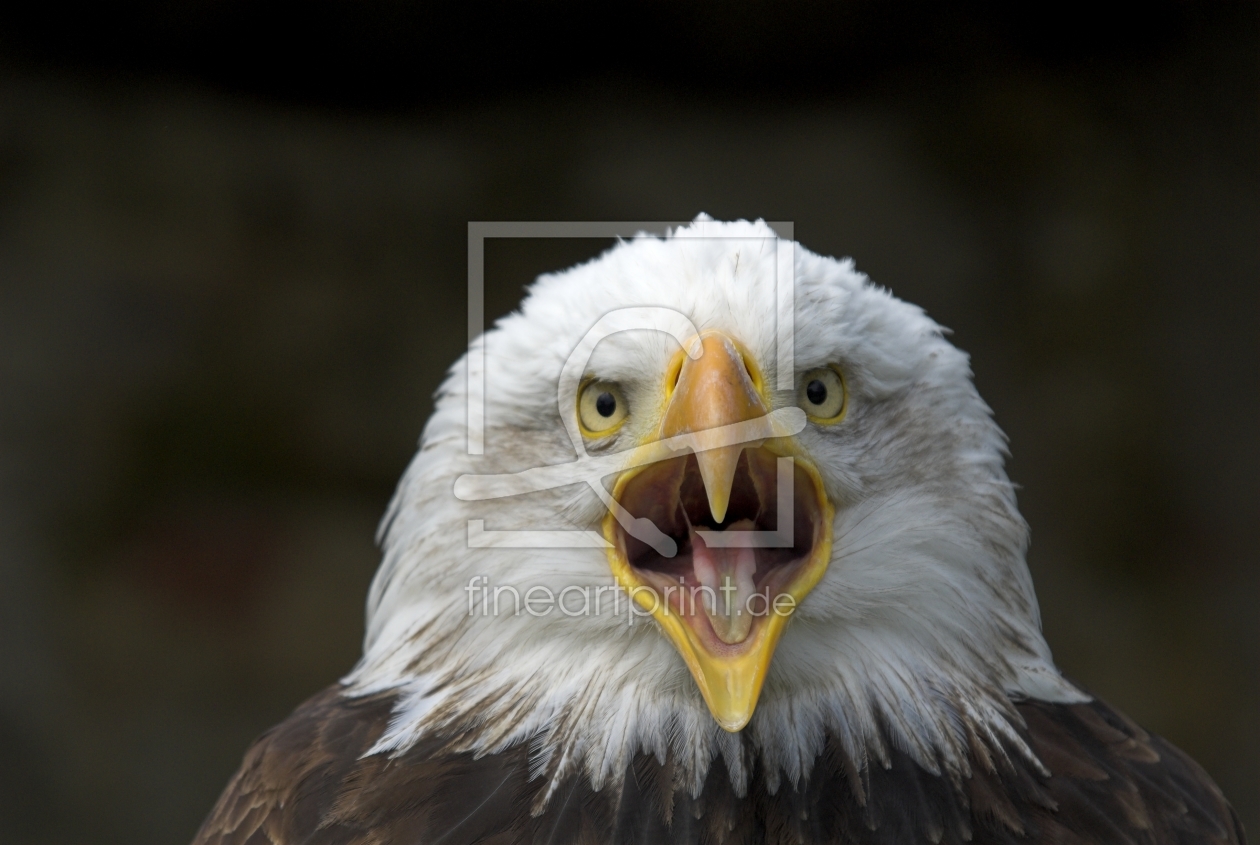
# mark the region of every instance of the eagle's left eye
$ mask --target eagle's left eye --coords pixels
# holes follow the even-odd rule
[[[798,388],[798,405],[816,422],[830,423],[839,422],[842,418],[846,409],[846,389],[839,372],[831,367],[822,367],[806,372],[801,379]]]
[[[583,387],[578,402],[579,419],[585,434],[604,435],[612,433],[624,420],[628,412],[628,406],[623,394],[617,385],[597,380],[590,382]]]

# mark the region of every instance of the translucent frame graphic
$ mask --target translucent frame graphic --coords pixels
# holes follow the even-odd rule
[[[465,475],[457,479],[454,491],[458,498],[471,501],[519,495],[585,481],[626,531],[668,558],[677,553],[676,543],[649,520],[628,514],[600,482],[610,474],[683,454],[794,434],[805,428],[805,413],[796,407],[780,408],[765,416],[718,428],[650,442],[624,452],[589,456],[575,419],[576,393],[589,358],[600,340],[619,331],[646,329],[669,332],[693,359],[702,354],[698,330],[685,315],[667,308],[645,307],[611,310],[592,327],[569,356],[556,388],[559,411],[576,454],[576,461],[500,475]],[[484,331],[484,245],[486,238],[613,238],[626,240],[661,236],[673,229],[673,237],[715,237],[691,232],[683,222],[470,222],[468,230],[468,289],[467,448],[470,455],[485,454],[485,346],[472,344]],[[775,383],[780,391],[794,390],[794,250],[792,222],[769,222],[776,235],[776,340]],[[487,531],[483,520],[468,520],[468,546],[475,548],[606,548],[609,544],[598,531]],[[793,459],[783,456],[777,460],[777,508],[780,531],[698,532],[710,546],[791,547],[793,540]]]

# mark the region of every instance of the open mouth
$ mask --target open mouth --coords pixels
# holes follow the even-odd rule
[[[693,453],[652,464],[628,479],[616,497],[629,514],[647,518],[676,543],[678,554],[665,558],[656,548],[615,526],[617,551],[638,581],[654,590],[663,611],[681,617],[711,655],[735,655],[759,638],[753,635],[773,615],[786,616],[800,597],[795,589],[824,537],[824,518],[814,477],[798,460],[782,459],[764,447],[743,449],[736,466],[724,519],[714,519],[697,460]]]
[[[740,449],[730,475],[708,474],[715,489],[706,488],[705,460],[713,462],[714,452],[672,457],[620,475],[612,495],[631,518],[648,519],[677,547],[672,557],[660,552],[670,541],[654,546],[630,534],[612,512],[604,520],[604,535],[610,543],[609,560],[615,578],[639,606],[648,610],[683,658],[716,721],[727,731],[740,731],[752,716],[778,641],[794,608],[822,578],[830,558],[832,510],[818,473],[808,461],[776,454],[768,445],[784,441],[773,439]]]
[[[730,337],[714,330],[700,335],[699,353],[680,351],[666,372],[664,392],[667,402],[657,433],[663,443],[686,437],[691,443],[654,462],[624,470],[610,491],[616,502],[602,522],[609,564],[615,579],[637,605],[649,613],[683,658],[715,720],[726,731],[740,731],[751,719],[778,641],[794,608],[822,578],[830,559],[833,510],[817,468],[800,452],[790,434],[775,434],[773,427],[749,439],[730,441],[731,428],[771,416],[756,362]]]

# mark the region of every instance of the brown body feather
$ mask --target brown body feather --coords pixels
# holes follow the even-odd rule
[[[762,772],[755,772],[745,798],[735,795],[723,765],[716,761],[698,798],[676,789],[670,765],[645,755],[635,759],[622,790],[595,792],[581,775],[559,786],[541,814],[530,814],[543,780],[530,781],[527,746],[476,759],[471,754],[448,751],[442,740],[424,740],[401,756],[363,756],[387,726],[393,700],[386,696],[348,700],[335,686],[315,696],[254,744],[195,839],[194,845],[460,845],[464,843],[794,843],[999,843],[1109,845],[1149,845],[1245,842],[1240,823],[1218,788],[1198,765],[1168,742],[1147,733],[1100,701],[1070,705],[1025,701],[1015,705],[1027,724],[1021,733],[1051,774],[1044,777],[1013,754],[1006,759],[973,758],[973,774],[958,785],[924,770],[895,750],[888,769],[876,763],[860,768],[837,743],[829,741],[806,782],[769,791]]]

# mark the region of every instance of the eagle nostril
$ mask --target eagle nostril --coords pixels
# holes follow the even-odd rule
[[[665,380],[667,396],[672,396],[680,380],[684,362],[685,354],[676,358]]]
[[[742,347],[736,345],[735,349],[742,367],[744,375],[747,377],[748,381],[759,394],[763,390],[763,381],[758,368]]]

